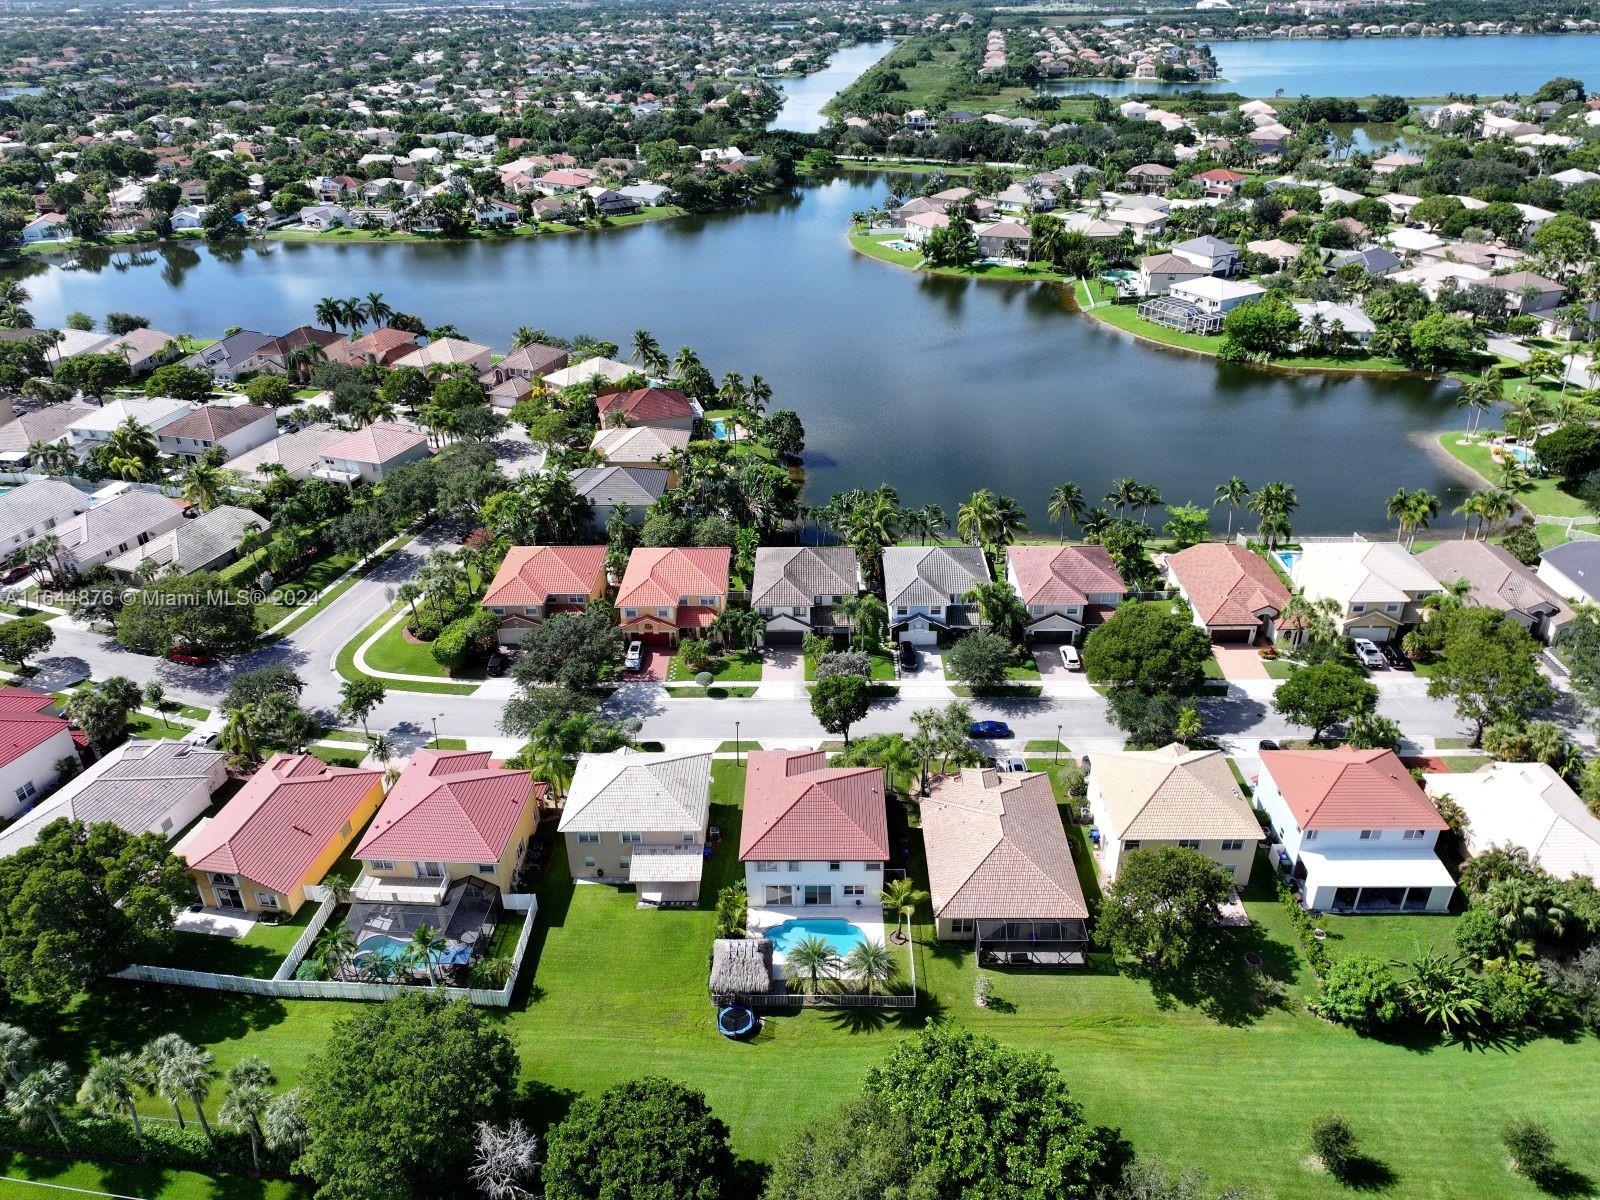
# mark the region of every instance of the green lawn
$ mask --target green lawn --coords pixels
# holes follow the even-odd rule
[[[467,750],[466,740],[461,738],[439,738],[427,742],[427,748],[446,751]]]
[[[302,1200],[310,1194],[295,1183],[283,1181],[259,1181],[233,1176],[223,1178],[159,1167],[88,1163],[54,1159],[40,1155],[0,1152],[0,1197],[4,1200],[73,1200],[78,1197],[112,1194],[152,1200],[259,1200]]]
[[[866,651],[870,660],[869,680],[880,682],[892,682],[896,677],[893,653],[878,648]],[[805,662],[805,679],[812,682],[815,678],[818,662],[817,658],[808,656]]]
[[[126,724],[129,737],[149,739],[179,739],[191,731],[193,726],[169,717],[152,716],[141,712],[130,712],[127,717]]]
[[[264,978],[270,978],[288,954],[318,908],[317,904],[306,902],[294,917],[280,925],[268,925],[258,921],[244,937],[230,938],[211,934],[178,932],[173,934],[173,943],[168,952],[150,960],[152,965]]]
[[[1371,1041],[1308,1015],[1303,1006],[1311,981],[1281,908],[1261,880],[1246,898],[1255,926],[1230,936],[1211,979],[1173,991],[1117,973],[1101,955],[1079,971],[990,971],[996,1003],[983,1010],[971,1004],[974,964],[962,948],[932,943],[925,907],[916,924],[917,974],[930,999],[918,1013],[809,1011],[768,1017],[759,1037],[742,1044],[717,1036],[705,985],[712,912],[635,910],[632,895],[601,886],[573,887],[560,854],[539,887],[540,910],[522,985],[508,1013],[492,1014],[517,1045],[530,1098],[526,1115],[539,1126],[576,1096],[651,1072],[703,1089],[743,1154],[769,1159],[802,1120],[848,1101],[891,1045],[935,1015],[1053,1057],[1090,1119],[1117,1127],[1137,1151],[1205,1172],[1213,1183],[1283,1200],[1329,1200],[1349,1194],[1328,1177],[1302,1169],[1308,1122],[1321,1111],[1340,1111],[1394,1179],[1385,1194],[1408,1200],[1451,1200],[1471,1196],[1532,1200],[1535,1188],[1507,1172],[1496,1131],[1514,1116],[1546,1122],[1570,1166],[1590,1176],[1599,1172],[1592,1117],[1600,1107],[1600,1041],[1541,1039],[1523,1047]],[[44,1051],[80,1073],[95,1054],[135,1049],[157,1033],[179,1031],[211,1049],[221,1072],[247,1054],[260,1054],[292,1085],[348,1004],[292,1002],[146,986],[119,986],[58,1014],[18,1003],[10,1012],[44,1040]],[[1417,945],[1446,937],[1451,918],[1329,918],[1335,947],[1411,957]],[[721,759],[715,763],[710,820],[724,835],[707,867],[702,899],[735,878],[743,770]],[[920,872],[920,836],[897,806],[891,813],[891,838],[910,842],[914,872]],[[1069,831],[1090,906],[1099,898],[1080,825]],[[1261,955],[1262,977],[1245,981],[1245,953]],[[801,1117],[795,1095],[812,1098]]]
[[[759,650],[742,650],[722,655],[705,668],[718,683],[760,682],[764,657]],[[674,655],[670,661],[666,678],[667,682],[694,683],[697,673],[688,669],[680,656]]]
[[[355,668],[355,652],[393,613],[394,609],[386,609],[341,648],[335,657],[335,667],[341,677],[350,681],[374,678]],[[389,690],[456,695],[471,695],[476,689],[475,685],[444,682],[433,683],[379,679]]]
[[[431,644],[407,640],[404,634],[404,620],[387,629],[366,652],[366,663],[372,670],[433,677],[445,681],[455,678],[484,678],[484,667],[466,668],[454,676],[435,660],[431,652]],[[357,648],[370,636],[372,627],[368,626],[357,637]],[[385,619],[396,611],[390,608],[385,615]]]
[[[990,265],[977,265],[969,267],[937,267],[924,265],[923,254],[918,250],[904,251],[893,249],[886,244],[899,238],[900,234],[872,234],[853,232],[850,236],[850,245],[865,255],[882,261],[932,274],[971,278],[1032,282],[1067,283],[1068,277],[1037,264],[1022,266]]]
[[[336,747],[315,744],[307,748],[308,753],[326,763],[337,766],[359,767],[367,755],[366,749],[344,749]]]
[[[1517,499],[1534,514],[1561,517],[1594,517],[1593,513],[1576,497],[1563,490],[1558,479],[1547,478],[1533,478],[1517,492]],[[1462,445],[1464,435],[1458,429],[1441,434],[1438,442],[1449,454],[1482,477],[1487,485],[1497,482],[1498,475],[1486,440]],[[1544,544],[1544,530],[1558,527],[1540,526],[1541,544]]]
[[[295,593],[320,594],[340,576],[360,562],[360,554],[352,550],[329,554],[313,561],[294,578],[275,582],[273,596],[257,604],[256,609],[264,631],[299,608],[308,608],[318,602],[313,600],[303,604],[288,603],[286,597]]]

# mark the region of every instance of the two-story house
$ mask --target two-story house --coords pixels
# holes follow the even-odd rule
[[[482,604],[500,618],[499,642],[503,645],[519,644],[529,631],[555,613],[582,611],[589,603],[604,596],[606,588],[606,546],[523,546],[511,547],[483,597]]]
[[[705,854],[712,755],[704,754],[620,752],[582,755],[578,763],[557,828],[564,838],[572,879],[635,886],[641,904],[696,904]]]
[[[1037,641],[1078,642],[1089,626],[1102,622],[1126,596],[1127,586],[1104,547],[1096,545],[1014,545],[1007,548],[1007,580],[1028,610],[1027,635]]]
[[[673,646],[682,637],[704,636],[726,606],[731,552],[728,547],[641,547],[633,549],[615,600],[622,632],[651,646]]]
[[[870,907],[876,913],[884,866],[890,856],[886,819],[883,772],[878,768],[831,768],[823,751],[753,751],[748,755],[743,815],[740,830],[740,851],[751,909],[786,909],[800,907]]]
[[[320,455],[320,465],[311,472],[317,477],[352,485],[358,482],[377,483],[399,466],[426,457],[430,452],[426,435],[411,427],[389,422],[375,422],[324,446]]]
[[[19,548],[30,544],[88,509],[91,502],[89,495],[59,480],[36,479],[0,494],[0,556],[8,557]]]
[[[0,818],[9,819],[29,809],[54,786],[59,774],[57,766],[63,759],[76,758],[77,748],[68,721],[56,715],[53,695],[26,688],[8,685],[0,688]]]
[[[680,389],[649,387],[602,394],[596,401],[601,427],[608,428],[624,425],[647,425],[671,429],[691,430],[700,410]]]
[[[900,640],[923,646],[937,645],[940,634],[959,634],[979,628],[983,624],[976,605],[968,598],[975,587],[993,581],[983,549],[973,546],[928,547],[894,546],[883,551],[883,572],[892,633]]]
[[[248,404],[233,405],[207,404],[161,427],[157,434],[159,452],[194,462],[210,449],[221,446],[230,460],[272,440],[277,436],[276,415],[274,409]]]
[[[1238,268],[1238,246],[1211,235],[1204,235],[1174,244],[1170,251],[1173,255],[1190,262],[1211,276],[1229,276]]]
[[[1357,541],[1343,542],[1308,542],[1291,568],[1293,581],[1309,601],[1333,600],[1339,609],[1341,629],[1347,636],[1381,642],[1399,638],[1422,619],[1421,601],[1445,590],[1431,572],[1398,543]]]
[[[1572,619],[1572,611],[1562,596],[1531,568],[1523,564],[1501,546],[1486,541],[1449,539],[1416,555],[1419,562],[1442,583],[1464,581],[1472,588],[1467,597],[1469,603],[1499,610],[1544,642],[1553,642],[1558,632]]]
[[[769,646],[798,646],[807,635],[841,638],[849,634],[849,620],[838,607],[846,598],[855,596],[862,588],[856,553],[847,546],[807,547],[762,547],[757,550],[752,580],[751,605],[764,618],[763,642]]]
[[[1341,912],[1446,912],[1454,892],[1454,880],[1434,851],[1439,833],[1449,827],[1393,751],[1341,748],[1329,750],[1268,750],[1261,753],[1262,769],[1255,786],[1255,801],[1267,815],[1307,909]]]

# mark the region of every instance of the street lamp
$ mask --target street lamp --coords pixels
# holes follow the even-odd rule
[[[1056,743],[1053,760],[1054,764],[1059,764],[1059,755],[1061,747],[1061,736],[1063,726],[1058,723]]]
[[[736,763],[741,762],[740,727],[740,721],[735,720],[735,729]]]
[[[440,714],[435,714],[431,719],[434,736],[434,749],[439,748],[439,735],[437,725],[437,721]]]

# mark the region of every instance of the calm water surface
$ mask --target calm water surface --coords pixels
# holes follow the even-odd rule
[[[1125,473],[1158,484],[1169,500],[1209,504],[1216,482],[1235,472],[1256,483],[1283,478],[1299,487],[1302,532],[1382,529],[1384,501],[1399,487],[1429,487],[1452,507],[1463,492],[1410,437],[1458,422],[1446,388],[1424,381],[1281,375],[1226,365],[1137,343],[1076,313],[1055,286],[928,277],[855,255],[843,238],[850,214],[883,199],[882,177],[853,174],[742,211],[587,234],[463,244],[257,243],[218,250],[184,245],[83,255],[74,270],[56,259],[23,267],[37,321],[58,326],[69,311],[142,313],[161,329],[217,335],[228,324],[276,332],[309,321],[318,298],[382,292],[390,304],[504,349],[518,325],[595,334],[626,345],[634,329],[650,328],[669,352],[691,343],[713,372],[761,373],[773,387],[777,405],[797,409],[808,430],[809,495],[818,501],[838,490],[892,482],[907,503],[953,506],[979,486],[1017,497],[1042,529],[1049,489],[1071,479],[1096,498]]]
[[[893,39],[850,46],[831,56],[825,69],[803,77],[778,80],[779,89],[785,94],[785,101],[773,124],[776,128],[801,132],[817,132],[827,123],[821,108],[837,94],[890,52],[896,44]]]

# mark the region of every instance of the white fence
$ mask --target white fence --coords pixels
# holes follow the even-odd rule
[[[914,1008],[918,1002],[916,994],[886,994],[777,992],[758,994],[713,994],[712,1000],[717,1006],[740,1005],[752,1008],[767,1008],[795,1006],[818,1008],[884,1008],[907,1009]]]
[[[443,987],[425,988],[419,985],[294,979],[293,974],[338,905],[327,895],[291,952],[271,979],[137,964],[125,968],[115,976],[128,981],[167,984],[281,998],[339,1000],[388,1000],[410,991],[425,990],[440,992],[452,999],[464,999],[475,1005],[508,1008],[518,979],[537,916],[537,899],[533,894],[502,894],[501,901],[504,908],[526,913],[511,960],[511,970],[505,985],[499,989]]]

